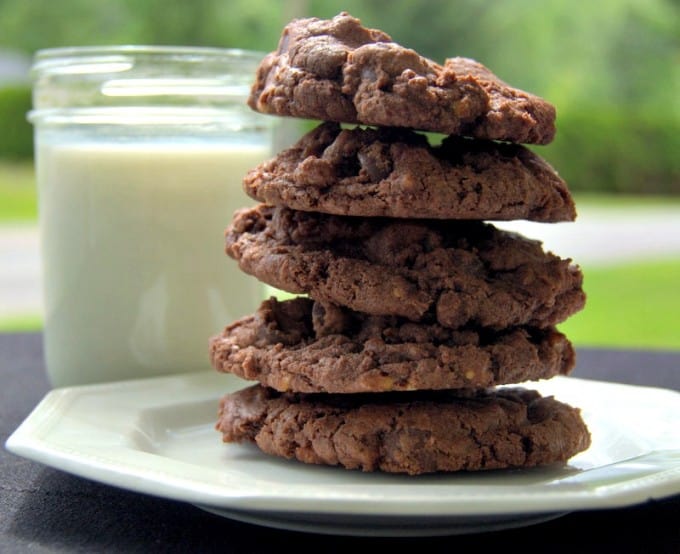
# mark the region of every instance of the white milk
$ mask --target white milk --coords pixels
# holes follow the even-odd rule
[[[254,204],[242,191],[241,182],[246,172],[270,155],[268,145],[148,143],[74,142],[55,140],[37,142],[38,185],[45,286],[45,354],[48,373],[54,386],[122,379],[210,369],[207,340],[236,318],[255,311],[263,295],[263,286],[254,278],[239,271],[237,263],[224,253],[224,232],[236,209]]]

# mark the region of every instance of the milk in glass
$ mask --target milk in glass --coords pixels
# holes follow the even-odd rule
[[[215,83],[199,82],[200,99],[187,78],[177,74],[172,78],[184,88],[172,91],[171,98],[181,97],[187,105],[157,105],[159,93],[141,94],[141,103],[155,102],[153,106],[73,106],[37,109],[31,116],[36,126],[36,157],[41,245],[44,277],[45,361],[52,385],[59,386],[209,370],[208,339],[234,320],[256,310],[265,292],[262,283],[238,270],[238,264],[224,253],[224,233],[236,209],[254,204],[243,191],[241,182],[246,172],[270,156],[269,128],[246,112],[243,89],[241,103],[204,106],[201,100]],[[121,80],[130,94],[123,96],[127,104],[150,84],[122,78],[117,74],[95,78],[114,90]],[[58,69],[68,77],[68,67],[78,67],[79,60]],[[178,86],[164,81],[162,88]]]

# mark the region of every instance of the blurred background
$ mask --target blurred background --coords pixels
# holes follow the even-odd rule
[[[544,97],[558,108],[558,135],[551,145],[534,148],[567,180],[579,207],[578,223],[536,226],[518,222],[518,229],[543,240],[556,254],[572,258],[584,268],[588,307],[561,327],[579,345],[680,349],[680,76],[680,4],[675,0],[602,0],[595,2],[508,0],[316,0],[97,0],[0,0],[0,315],[0,332],[41,328],[41,317],[34,296],[36,203],[32,158],[32,130],[25,116],[31,105],[29,67],[37,49],[62,46],[137,44],[225,46],[268,51],[275,49],[283,25],[295,16],[331,17],[344,9],[361,19],[364,25],[386,31],[397,42],[441,63],[446,57],[469,56],[483,63],[508,83]]]

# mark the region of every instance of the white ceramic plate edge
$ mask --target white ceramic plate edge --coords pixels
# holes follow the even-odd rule
[[[592,485],[576,482],[573,487],[543,487],[540,491],[500,490],[490,487],[456,490],[456,495],[446,494],[446,483],[440,495],[434,495],[432,487],[426,487],[421,496],[409,485],[409,478],[386,484],[381,494],[357,493],[358,486],[347,492],[341,487],[331,487],[323,491],[284,485],[265,491],[261,487],[227,478],[220,483],[211,482],[209,477],[202,481],[184,474],[189,468],[185,462],[167,459],[113,442],[115,429],[110,437],[99,437],[100,442],[89,451],[78,444],[58,443],[50,438],[56,425],[63,436],[69,425],[78,425],[64,412],[85,394],[125,394],[126,390],[144,390],[149,387],[160,395],[179,387],[187,393],[182,399],[197,399],[213,393],[214,379],[196,375],[63,389],[50,392],[6,442],[6,447],[13,453],[82,477],[139,492],[169,498],[220,510],[263,512],[309,512],[312,505],[317,514],[364,514],[378,516],[468,516],[498,514],[532,514],[627,506],[680,493],[680,445],[674,436],[668,446],[658,444],[643,455],[591,470],[602,472],[602,478],[595,476]],[[601,389],[612,396],[623,390],[627,394],[653,397],[649,402],[657,402],[661,398],[679,405],[680,394],[667,390],[582,380],[570,377],[552,382],[547,391],[560,390],[563,386]],[[613,470],[620,474],[620,478],[610,475]]]

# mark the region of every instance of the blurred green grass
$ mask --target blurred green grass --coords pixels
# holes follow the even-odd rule
[[[566,334],[576,346],[628,347],[656,349],[680,349],[680,294],[677,287],[680,282],[680,260],[671,259],[650,262],[621,264],[609,267],[583,267],[584,287],[587,297],[585,308],[560,325],[559,329]]]
[[[0,223],[14,222],[33,221],[37,220],[37,206],[35,184],[35,177],[32,162],[24,162],[0,160]]]
[[[680,260],[670,260],[628,263],[609,267],[583,267],[585,290],[588,296],[586,308],[559,326],[577,346],[595,346],[661,349],[680,349],[680,327],[677,322],[680,311],[680,294],[677,287],[680,282]],[[30,163],[0,161],[0,226],[4,223],[36,221],[36,199],[33,170]],[[680,204],[680,197],[643,197],[601,194],[576,195],[576,203],[580,208],[597,207],[627,208],[633,213],[635,209]],[[0,332],[40,330],[43,321],[36,313],[0,319]]]
[[[6,332],[10,333],[21,332],[29,332],[40,331],[43,326],[43,318],[38,314],[30,314],[19,315],[2,318],[0,318],[0,332]]]

